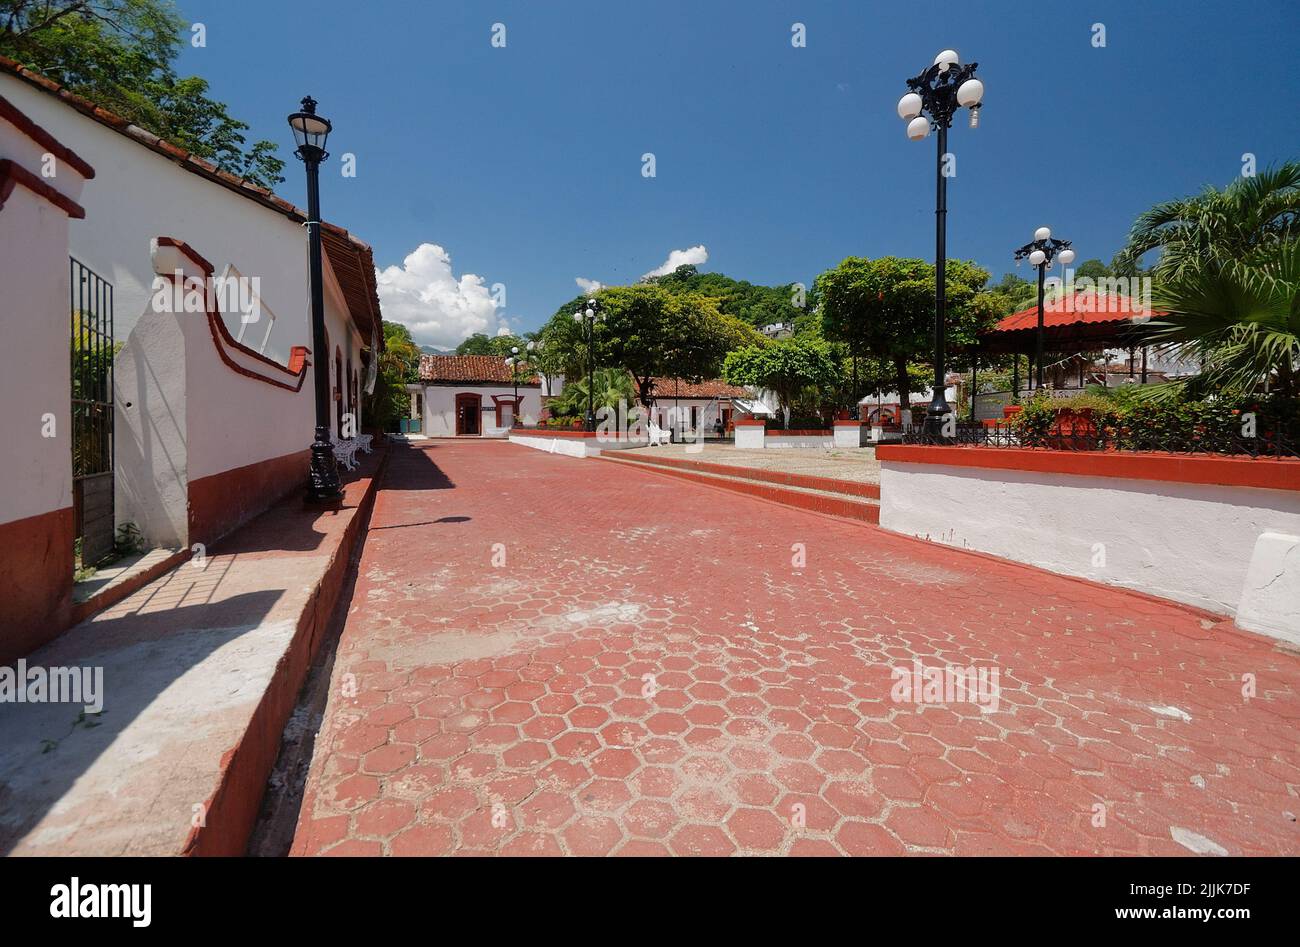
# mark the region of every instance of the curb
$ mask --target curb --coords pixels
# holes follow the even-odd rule
[[[282,733],[329,626],[359,536],[368,524],[380,481],[385,473],[392,447],[385,447],[376,468],[356,506],[355,511],[314,592],[300,616],[291,644],[279,658],[273,675],[241,738],[222,757],[218,785],[205,803],[205,824],[192,828],[179,853],[185,856],[243,856],[257,821],[267,780],[279,753]]]

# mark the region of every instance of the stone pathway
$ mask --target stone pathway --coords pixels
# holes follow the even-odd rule
[[[1300,657],[1177,606],[619,465],[550,455],[505,443],[440,441],[396,448],[374,511],[292,848],[296,854],[1076,854],[1300,854]],[[936,693],[926,687],[933,674],[968,668],[977,688]],[[921,703],[898,698],[919,677]]]

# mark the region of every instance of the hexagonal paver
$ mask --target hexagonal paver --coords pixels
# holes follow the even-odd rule
[[[1294,738],[1300,658],[1222,623],[1206,629],[1199,612],[1048,574],[617,463],[559,457],[504,443],[436,440],[392,447],[357,573],[293,844],[295,854],[717,855],[1070,854],[1183,854],[1169,827],[1185,826],[1234,854],[1300,854],[1300,840],[1286,821],[1300,777],[1300,750]],[[919,664],[925,667],[988,667],[1000,670],[997,710],[964,700],[898,701],[893,684]],[[1240,699],[1243,667],[1262,683],[1254,698]],[[809,565],[791,570],[789,549],[807,543]],[[496,542],[505,542],[510,568],[488,566]],[[1106,826],[1092,827],[1097,804],[1105,806]]]

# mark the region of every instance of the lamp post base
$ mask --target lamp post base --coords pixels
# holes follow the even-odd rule
[[[335,458],[327,437],[322,440],[318,429],[316,441],[311,445],[311,457],[305,501],[309,503],[322,504],[334,502],[341,497],[343,492]]]
[[[941,396],[931,403],[927,411],[924,426],[924,432],[927,443],[938,444],[950,444],[954,442],[956,418],[951,408]]]

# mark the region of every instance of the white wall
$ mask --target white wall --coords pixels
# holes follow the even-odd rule
[[[277,316],[264,354],[285,365],[295,345],[311,347],[306,229],[282,214],[184,168],[15,77],[0,74],[0,93],[93,166],[97,177],[85,196],[87,219],[71,222],[70,253],[114,285],[115,340],[129,344],[132,330],[151,312],[155,274],[149,251],[153,237],[166,236],[182,240],[213,264],[217,275],[232,263],[244,277],[258,278],[260,299]],[[213,348],[203,313],[185,313],[186,331],[177,336],[179,321],[170,318],[148,321],[150,338],[119,355],[136,359],[134,366],[115,366],[118,386],[116,419],[118,446],[117,479],[119,501],[137,494],[174,492],[175,484],[148,484],[144,478],[163,477],[191,481],[289,454],[310,445],[314,420],[312,370],[327,368],[333,392],[333,348],[339,345],[361,375],[360,348],[370,342],[356,334],[326,256],[326,321],[330,334],[330,353],[315,354],[301,391],[292,396],[236,374],[211,351],[186,365],[186,384],[191,396],[180,402],[174,379],[163,378],[179,345]],[[303,168],[292,157],[286,167],[286,189],[303,186]],[[233,336],[238,336],[238,316],[226,320]],[[146,407],[139,394],[151,386],[153,392]],[[261,331],[244,340],[257,349]],[[202,333],[189,333],[188,321],[203,327]],[[129,519],[119,502],[118,524]],[[189,417],[177,410],[183,402]]]
[[[480,432],[481,436],[502,437],[509,435],[509,427],[496,425],[496,405],[493,396],[513,399],[515,390],[512,385],[480,386],[425,385],[423,389],[425,406],[422,432],[429,436],[456,436],[455,398],[457,394],[470,393],[481,396]],[[518,391],[521,402],[522,422],[527,425],[535,424],[540,416],[541,404],[539,388],[519,386]],[[503,423],[507,419],[503,410]]]
[[[1225,614],[1235,614],[1258,538],[1265,532],[1300,535],[1300,493],[1290,491],[883,461],[881,465],[881,526],[894,531],[1029,563],[1048,570],[1139,590]]]
[[[69,219],[66,212],[18,183],[0,210],[0,381],[4,407],[0,414],[0,444],[4,445],[4,490],[0,492],[0,522],[10,522],[72,506],[70,395],[70,329],[68,243]],[[41,177],[43,148],[9,123],[0,118],[0,158],[10,159],[76,202],[83,198],[83,180],[69,165],[60,162],[54,179]],[[44,437],[46,415],[53,415],[53,437]]]
[[[131,139],[79,113],[55,97],[11,76],[0,74],[0,93],[96,168],[96,187],[86,192],[86,220],[72,222],[70,253],[114,285],[117,337],[124,340],[149,301],[154,274],[149,257],[150,239],[162,235],[185,240],[220,270],[232,261],[244,276],[261,278],[262,297],[278,316],[267,354],[286,362],[292,345],[305,344],[307,267],[305,229],[283,215],[185,169]],[[285,170],[286,186],[303,180],[298,161],[290,158]]]

